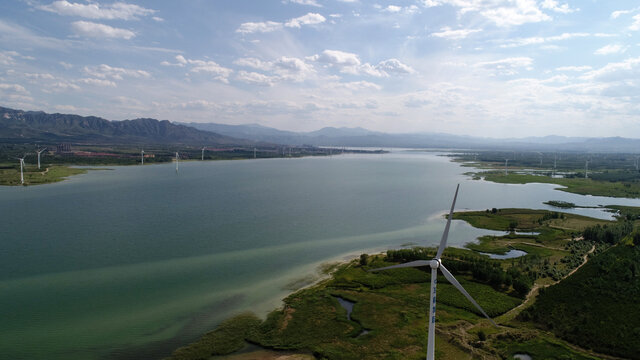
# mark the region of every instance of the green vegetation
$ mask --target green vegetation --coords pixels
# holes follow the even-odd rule
[[[238,315],[220,324],[215,330],[208,333],[201,337],[199,341],[180,348],[173,353],[172,358],[176,360],[185,359],[206,359],[214,355],[225,355],[241,349],[245,346],[245,338],[249,337],[251,333],[255,331],[262,321],[253,314],[248,313]]]
[[[558,284],[541,291],[534,305],[521,314],[521,318],[525,320],[531,319],[561,337],[575,344],[601,352],[634,359],[640,359],[640,308],[637,301],[640,297],[640,247],[636,246],[632,247],[620,244],[596,256],[572,276]]]
[[[576,204],[569,202],[552,200],[550,201],[544,202],[544,204],[560,208],[575,208],[576,206]]]
[[[625,182],[620,182],[600,181],[592,179],[576,178],[556,178],[538,175],[510,173],[506,175],[502,172],[485,172],[483,175],[485,180],[500,183],[518,184],[535,183],[550,183],[565,186],[557,189],[564,191],[579,194],[586,195],[618,197],[635,198],[640,197],[640,182],[635,182],[631,183]]]
[[[92,169],[80,168],[76,168],[56,165],[45,168],[44,167],[39,171],[36,166],[28,165],[24,170],[24,185],[34,185],[58,182],[74,175],[83,174]],[[0,165],[0,185],[21,185],[20,176],[20,166],[5,165]]]
[[[502,349],[511,357],[516,354],[526,354],[530,356],[534,359],[557,360],[593,360],[597,359],[596,357],[586,356],[570,349],[560,342],[556,340],[550,339],[545,336],[527,340],[517,341],[507,338],[508,342],[503,340],[504,337],[499,337],[495,344],[496,347]]]

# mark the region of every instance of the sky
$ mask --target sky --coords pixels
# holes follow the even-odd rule
[[[170,1],[3,0],[0,4],[0,107],[99,116],[113,121],[145,117],[174,121],[237,124],[255,123],[285,130],[310,131],[326,127],[357,127],[393,133],[434,132],[491,137],[517,137],[553,135],[603,137],[608,136],[640,137],[640,5],[637,1],[599,0],[378,0],[204,0]]]

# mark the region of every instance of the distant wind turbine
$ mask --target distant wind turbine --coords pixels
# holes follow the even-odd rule
[[[397,265],[390,266],[376,269],[368,270],[371,271],[378,271],[397,268],[416,267],[431,266],[431,279],[430,296],[429,315],[428,319],[429,323],[428,329],[427,360],[434,360],[435,352],[435,317],[436,295],[437,271],[439,269],[447,280],[453,285],[490,321],[493,325],[497,327],[495,323],[485,312],[480,306],[445,267],[442,263],[441,256],[446,246],[447,240],[459,187],[458,183],[448,218],[435,259],[429,260],[419,260]]]
[[[588,166],[589,160],[586,160],[585,167],[585,179],[589,178],[588,177]]]
[[[201,160],[203,161],[204,159],[204,154],[206,147],[204,147],[200,150],[202,150]]]
[[[505,175],[508,175],[508,160],[510,159],[505,159]]]
[[[45,151],[48,148],[44,147],[46,148],[39,150],[36,151],[37,153],[38,169],[42,168],[41,167],[40,161],[41,153]]]
[[[256,154],[257,149],[254,147],[253,151],[254,155],[254,159],[258,158],[257,157],[257,152]]]
[[[179,163],[179,154],[180,153],[176,152],[175,158],[176,166],[176,170],[175,168],[176,174],[178,173]]]
[[[142,148],[141,153],[141,165],[144,165],[144,151]]]

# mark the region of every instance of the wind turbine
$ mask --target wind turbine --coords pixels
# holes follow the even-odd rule
[[[505,159],[505,175],[508,175],[508,160],[510,159]]]
[[[144,151],[142,148],[141,153],[141,165],[144,165]]]
[[[258,158],[257,157],[257,153],[255,152],[258,150],[254,147],[253,151],[254,159]]]
[[[35,151],[37,152],[38,168],[39,169],[41,168],[40,161],[40,157],[42,152],[43,152],[47,149],[46,147],[43,149]]]
[[[495,323],[485,312],[480,306],[445,267],[442,263],[441,256],[445,249],[456,200],[459,188],[458,183],[448,218],[435,259],[429,260],[419,260],[397,265],[390,266],[376,269],[368,270],[371,271],[378,271],[397,268],[416,267],[431,266],[431,279],[430,296],[429,315],[428,319],[429,323],[428,330],[427,355],[426,360],[434,360],[435,352],[435,316],[436,294],[437,270],[439,269],[447,280],[453,285],[495,326],[498,327]]]
[[[586,160],[585,167],[585,179],[589,178],[588,177],[588,166],[589,160]]]
[[[207,147],[204,147],[201,149],[202,151],[201,159],[203,162],[204,158],[204,152],[206,148]]]
[[[24,160],[26,156],[26,154],[21,158],[15,158],[19,160],[20,164],[20,168],[21,184],[25,184],[24,183],[23,169],[25,166]]]
[[[175,158],[176,166],[176,170],[175,168],[176,174],[178,173],[179,161],[179,154],[180,153],[176,152]]]

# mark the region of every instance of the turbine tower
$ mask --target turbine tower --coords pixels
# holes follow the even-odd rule
[[[44,147],[46,148],[39,150],[37,150],[38,169],[40,169],[41,168],[40,159],[42,151],[43,152],[48,148]]]
[[[586,160],[585,167],[585,179],[589,178],[588,177],[588,166],[589,160]]]
[[[505,175],[508,175],[508,159],[505,159]]]
[[[204,158],[204,154],[206,147],[202,146],[204,147],[201,149],[202,151],[201,159],[203,162]]]
[[[439,269],[447,280],[463,294],[493,325],[497,327],[495,323],[485,312],[480,306],[445,267],[441,260],[441,256],[446,246],[447,240],[459,187],[458,183],[448,218],[435,259],[429,260],[419,260],[392,266],[369,270],[370,271],[378,271],[397,268],[416,267],[431,266],[430,306],[429,304],[427,355],[426,360],[435,360],[435,316],[436,294],[437,270]]]
[[[175,168],[176,174],[178,173],[179,163],[179,154],[180,153],[176,152],[175,158],[176,166],[176,170]]]
[[[144,151],[142,148],[141,153],[141,165],[144,165]]]
[[[254,159],[258,158],[257,157],[257,155],[256,150],[258,150],[254,147],[253,151]]]
[[[20,164],[20,170],[21,184],[24,184],[24,180],[23,169],[25,167],[24,158],[26,157],[26,153],[22,158],[15,158],[19,160]]]

